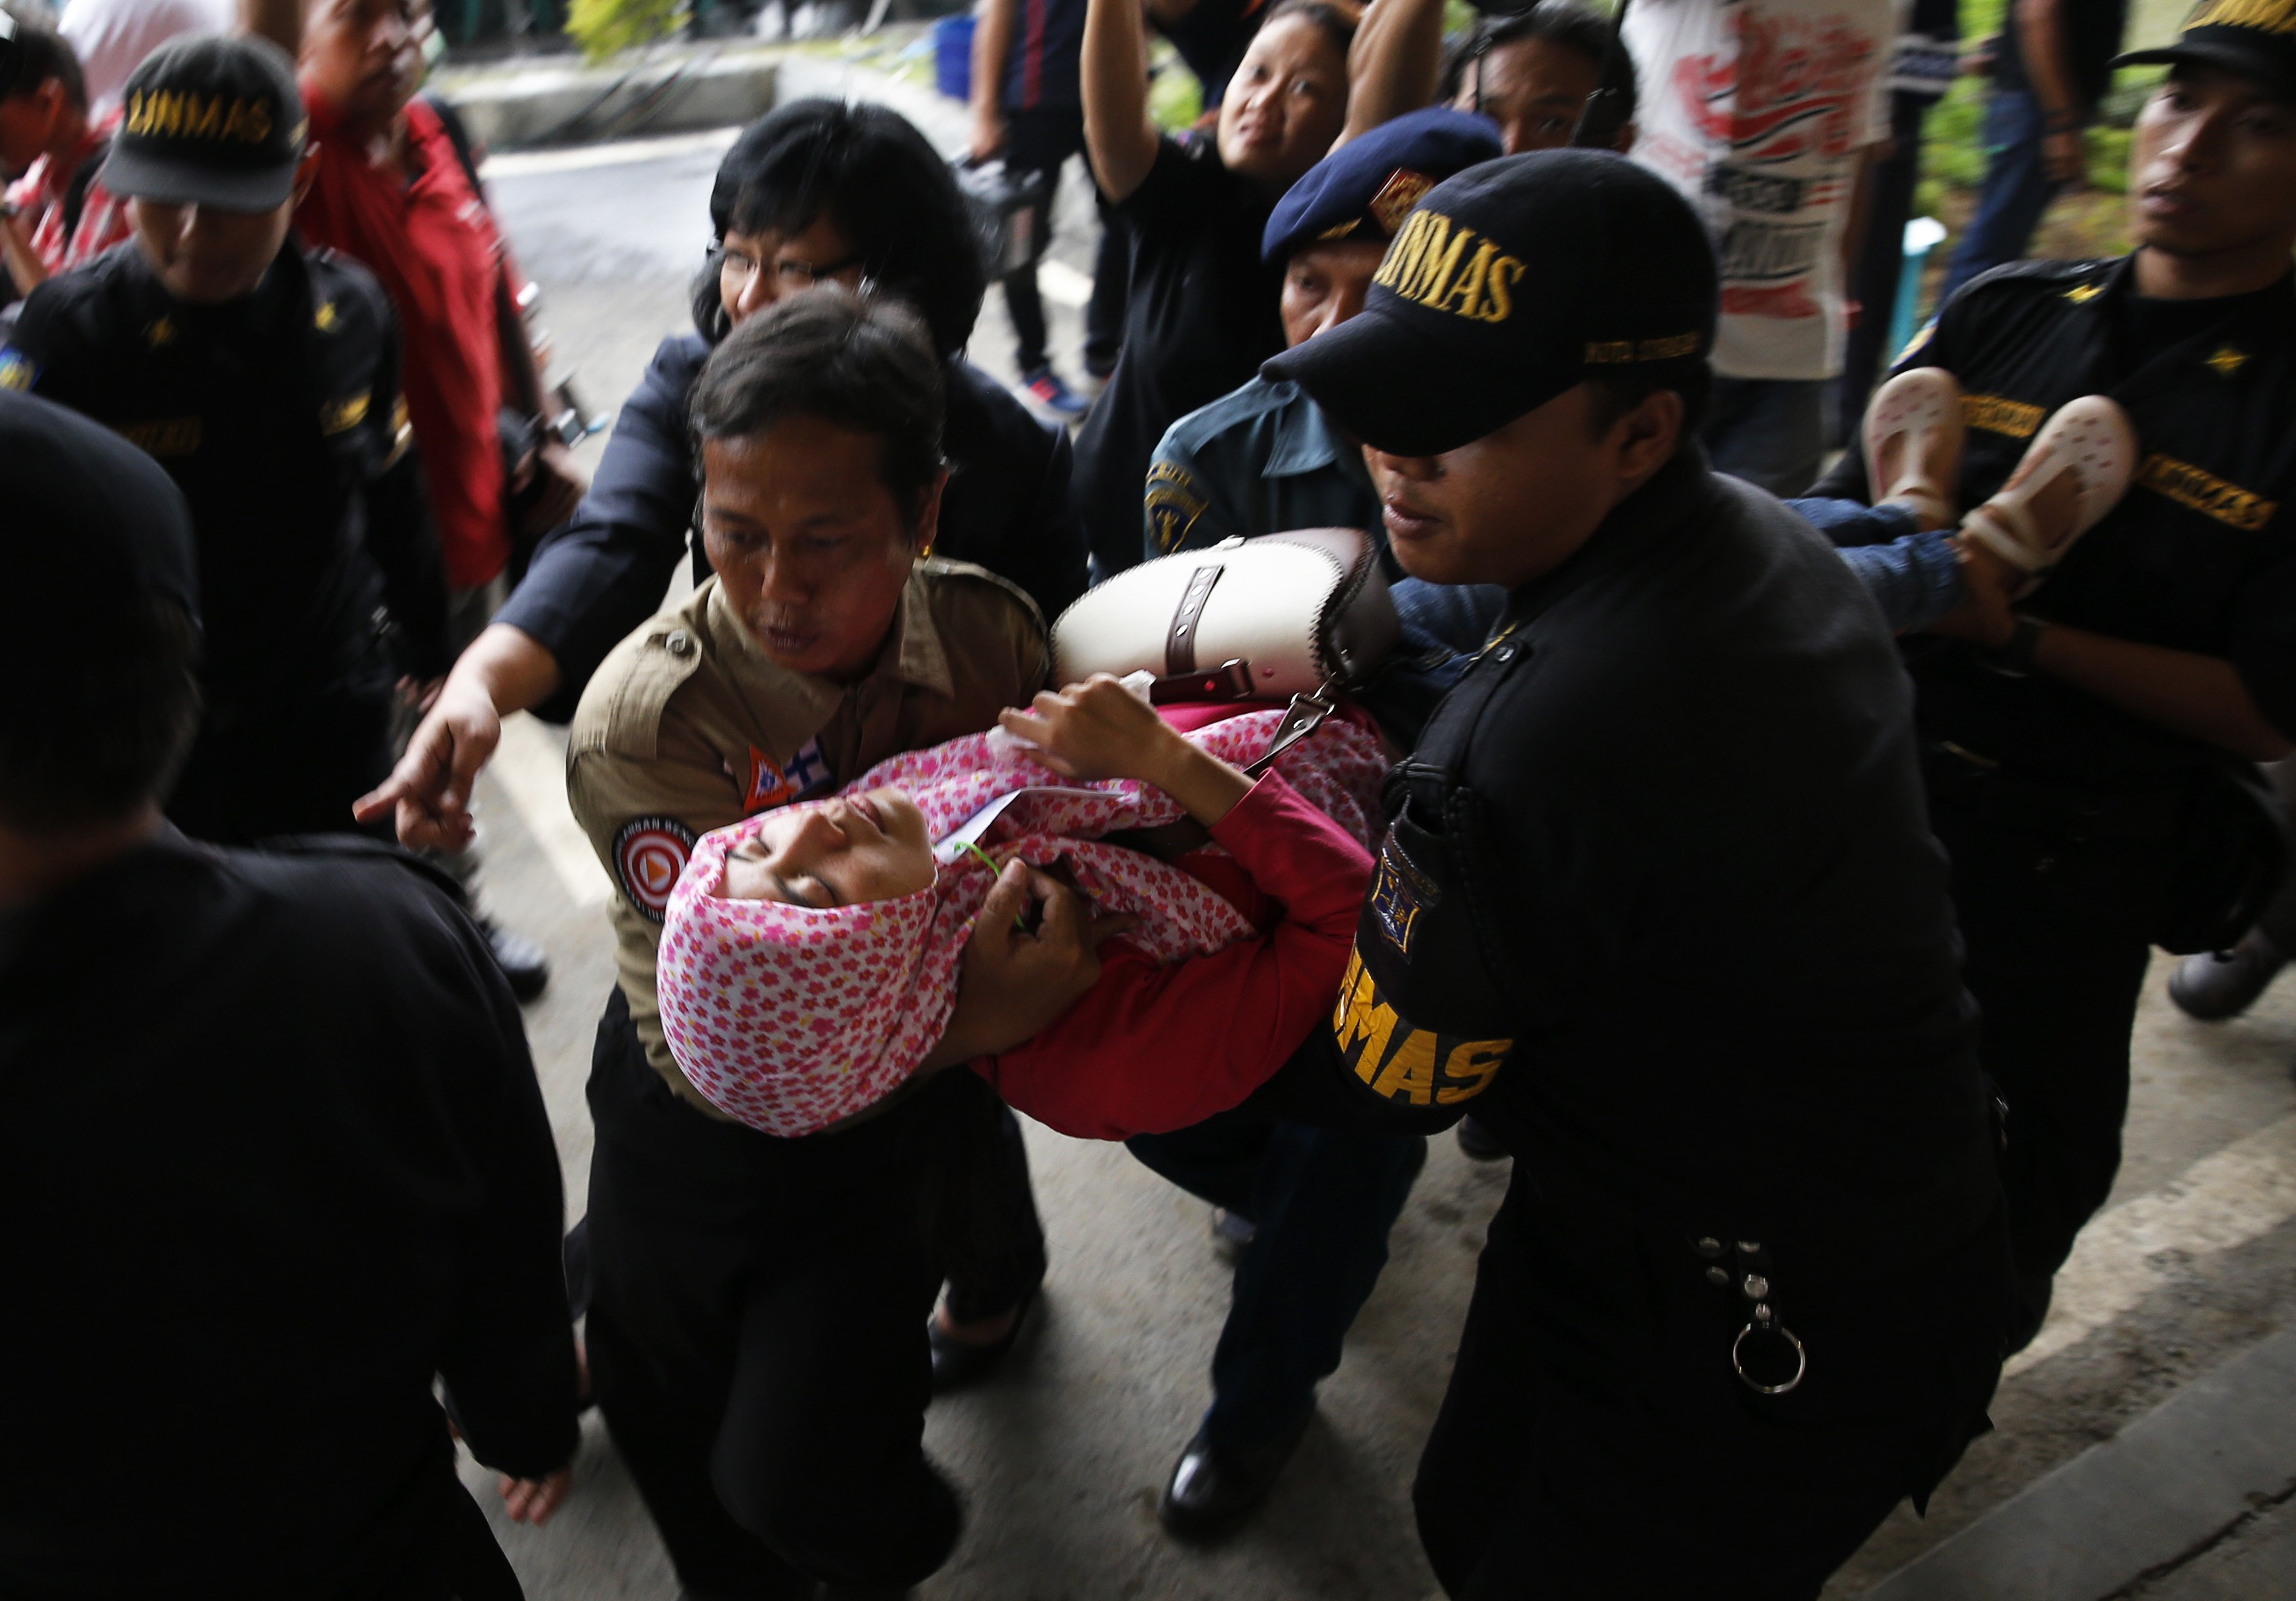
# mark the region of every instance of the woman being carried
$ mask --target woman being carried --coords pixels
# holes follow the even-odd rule
[[[783,808],[701,840],[666,911],[659,973],[664,1030],[682,1071],[714,1107],[749,1126],[787,1137],[860,1115],[915,1078],[921,1066],[966,1060],[1015,1107],[1067,1134],[1101,1139],[1182,1128],[1240,1103],[1282,1064],[1332,1006],[1367,885],[1383,760],[1368,729],[1337,718],[1283,751],[1256,783],[1240,768],[1268,749],[1286,714],[1249,710],[1184,734],[1113,678],[1103,674],[1000,718],[1008,737],[973,735],[880,764],[835,800]],[[1076,1005],[1031,1041],[992,1054],[969,1048],[956,993],[969,932],[1003,940],[1048,872],[1062,873],[1106,915],[1099,978]],[[1185,818],[1205,832],[1170,860],[1108,837],[1147,829],[1168,840]],[[1203,723],[1206,708],[1179,708],[1174,720]]]

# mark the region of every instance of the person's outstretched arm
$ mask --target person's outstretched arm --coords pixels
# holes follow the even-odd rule
[[[1334,149],[1390,119],[1433,104],[1440,80],[1444,0],[1378,0],[1365,13],[1349,53],[1349,106],[1347,120]]]
[[[684,423],[686,397],[702,358],[686,339],[667,341],[619,415],[592,484],[566,529],[545,543],[496,619],[460,656],[389,780],[354,806],[361,822],[395,815],[399,842],[414,848],[457,849],[472,837],[471,788],[499,743],[501,718],[524,710],[566,716],[606,653],[657,612],[686,546],[697,487]]]
[[[1140,188],[1155,160],[1160,137],[1150,115],[1147,36],[1139,0],[1089,0],[1081,48],[1081,86],[1086,149],[1096,181],[1111,203],[1120,203]]]

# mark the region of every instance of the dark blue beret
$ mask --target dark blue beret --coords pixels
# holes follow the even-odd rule
[[[1407,114],[1370,130],[1324,159],[1295,183],[1275,207],[1263,233],[1263,259],[1275,265],[1303,246],[1325,239],[1358,238],[1383,242],[1392,237],[1420,197],[1436,184],[1504,152],[1496,123],[1480,116],[1436,106]]]

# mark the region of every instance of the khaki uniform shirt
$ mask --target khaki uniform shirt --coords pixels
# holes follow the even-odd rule
[[[663,1037],[654,982],[662,912],[696,838],[786,801],[829,792],[890,756],[988,728],[1000,708],[1022,703],[1045,683],[1049,661],[1043,622],[1025,594],[983,569],[934,558],[918,562],[901,595],[892,635],[873,669],[849,686],[786,670],[769,661],[711,579],[678,608],[660,614],[618,645],[587,685],[570,730],[568,774],[570,805],[617,886],[610,910],[618,937],[619,980],[649,1060],[680,1096],[714,1115],[678,1070]]]

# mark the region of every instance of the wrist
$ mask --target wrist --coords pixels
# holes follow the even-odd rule
[[[1980,659],[1990,670],[2013,677],[2029,677],[2035,670],[2037,652],[2049,626],[2046,620],[2017,612],[2012,630],[2002,643],[1983,652]]]

